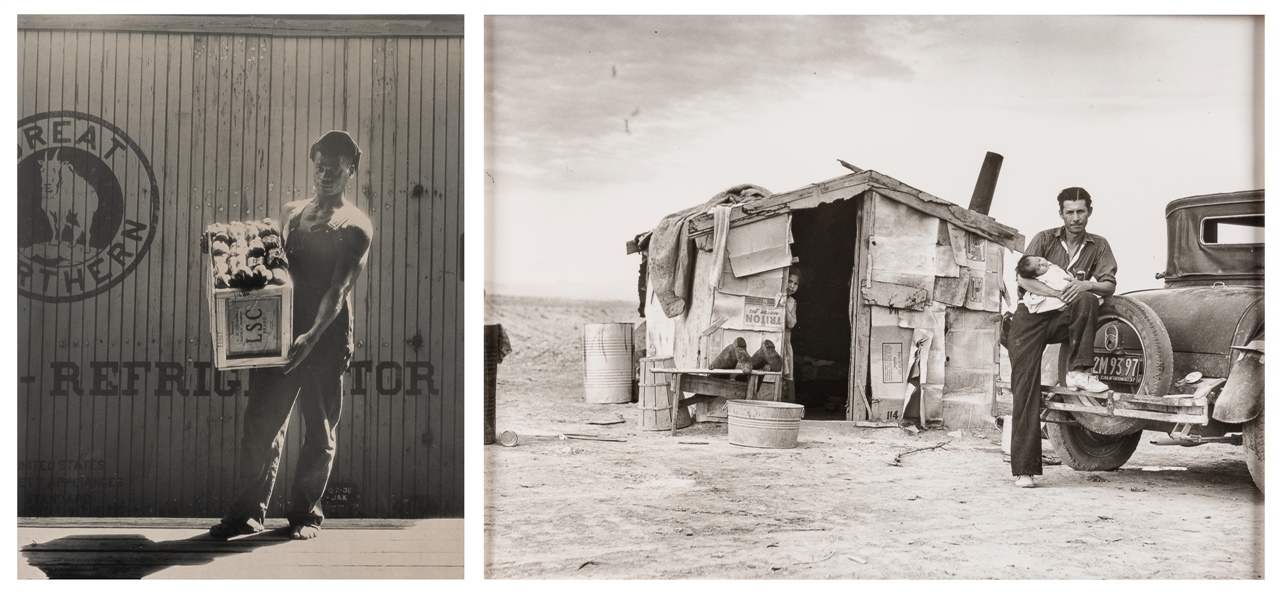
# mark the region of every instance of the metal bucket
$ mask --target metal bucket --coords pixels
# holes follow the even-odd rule
[[[633,369],[632,364],[632,338],[633,326],[629,323],[608,323],[604,324],[585,324],[583,328],[584,381],[585,400],[590,403],[605,404],[626,403],[632,400]]]
[[[641,431],[669,431],[672,427],[672,417],[670,399],[670,376],[665,373],[652,373],[651,368],[675,368],[673,357],[640,358],[639,413],[638,426]],[[684,428],[692,423],[687,409],[678,411],[676,428]]]
[[[804,415],[804,407],[797,404],[767,401],[734,399],[727,402],[729,431],[729,442],[734,445],[761,448],[787,449],[796,447],[800,421]]]

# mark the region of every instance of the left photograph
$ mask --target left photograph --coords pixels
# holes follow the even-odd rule
[[[17,222],[17,538],[19,578],[375,579],[463,578],[464,495],[463,274],[463,17],[459,15],[105,16],[17,16],[18,169]]]

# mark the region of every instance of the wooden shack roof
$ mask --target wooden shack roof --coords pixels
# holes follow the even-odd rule
[[[990,216],[967,209],[912,187],[886,175],[870,170],[865,170],[793,190],[750,201],[732,210],[730,219],[731,227],[798,210],[812,208],[821,204],[851,198],[872,189],[883,196],[982,236],[1016,252],[1022,252],[1025,244],[1024,236],[1015,229],[1000,223]],[[711,234],[713,226],[712,215],[700,214],[690,218],[688,224],[691,238]],[[628,243],[629,253],[636,251],[638,244],[644,245],[648,236],[647,231]]]

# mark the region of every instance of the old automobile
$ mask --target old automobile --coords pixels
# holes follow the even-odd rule
[[[1061,387],[1044,387],[1048,436],[1064,464],[1078,470],[1110,470],[1119,468],[1132,456],[1145,430],[1162,431],[1170,435],[1153,443],[1192,446],[1208,443],[1242,444],[1247,466],[1259,490],[1264,490],[1264,190],[1182,197],[1167,204],[1167,266],[1156,278],[1164,280],[1163,288],[1122,293],[1104,301],[1098,317],[1095,344],[1097,374],[1113,391],[1099,395],[1075,393]]]

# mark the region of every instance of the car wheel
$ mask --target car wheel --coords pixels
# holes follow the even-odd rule
[[[1120,435],[1106,435],[1097,433],[1071,421],[1070,413],[1059,411],[1048,411],[1046,428],[1048,436],[1058,456],[1065,465],[1080,471],[1101,471],[1116,470],[1127,462],[1136,449],[1143,433],[1142,430]],[[1056,423],[1060,421],[1068,423]]]
[[[1157,314],[1147,305],[1123,296],[1107,297],[1098,312],[1095,341],[1096,371],[1114,392],[1162,396],[1167,394],[1172,384],[1174,367],[1172,348],[1168,333]],[[1116,436],[1134,433],[1143,430],[1145,420],[1073,412],[1072,417],[1092,432],[1106,436]],[[1061,384],[1067,369],[1068,353],[1061,353],[1060,362]],[[1058,396],[1057,401],[1069,403],[1084,403],[1085,399],[1075,396]]]
[[[1264,432],[1264,410],[1256,418],[1243,424],[1243,446],[1248,469],[1259,491],[1264,492],[1265,466],[1264,447],[1265,443]]]

